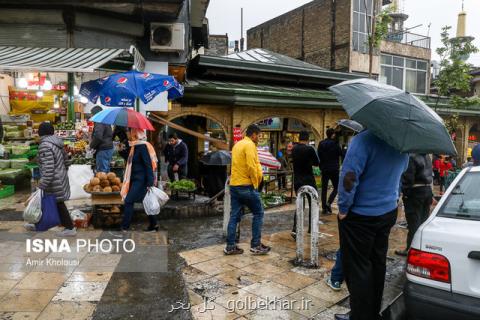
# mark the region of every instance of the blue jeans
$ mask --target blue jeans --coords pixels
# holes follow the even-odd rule
[[[261,244],[261,232],[263,221],[264,212],[262,203],[259,192],[252,187],[254,186],[230,186],[231,200],[231,214],[227,231],[227,247],[232,249],[236,244],[236,231],[238,223],[240,223],[242,215],[242,209],[244,205],[249,208],[253,215],[252,226],[252,233],[251,248],[255,247]]]
[[[102,150],[100,150],[96,151],[96,168],[97,172],[103,172],[107,173],[110,172],[110,163],[112,159],[114,151],[113,147],[112,149]]]
[[[121,227],[125,230],[129,230],[132,218],[133,218],[134,212],[134,202],[125,202],[124,204],[123,217]],[[157,221],[157,215],[148,215],[149,227],[153,227],[157,226],[158,222]]]
[[[335,264],[331,271],[331,282],[333,283],[338,282],[343,283],[344,279],[342,264],[342,258],[340,249],[338,249],[336,253],[336,259]]]

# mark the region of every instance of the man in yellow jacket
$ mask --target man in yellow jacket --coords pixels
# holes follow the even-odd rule
[[[262,180],[262,169],[258,158],[257,147],[259,135],[261,131],[257,125],[250,125],[247,129],[246,136],[233,147],[232,154],[232,172],[230,182],[231,206],[231,214],[227,231],[227,245],[223,252],[227,255],[242,254],[243,250],[236,245],[236,232],[238,223],[241,221],[242,209],[245,206],[249,208],[253,215],[252,226],[252,238],[250,251],[254,254],[261,255],[268,254],[271,248],[261,243],[261,234],[264,214],[263,207],[259,192],[257,190]]]

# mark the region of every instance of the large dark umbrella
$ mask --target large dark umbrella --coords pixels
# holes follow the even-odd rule
[[[228,151],[224,151],[223,150],[219,151],[211,152],[203,156],[200,161],[206,165],[215,166],[225,166],[230,164],[231,162],[231,155]]]
[[[457,153],[452,140],[441,118],[429,107],[416,97],[395,87],[383,84],[370,79],[361,79],[342,82],[329,88],[337,97],[350,117],[361,124],[377,136],[401,152],[408,153],[428,153],[457,155]]]

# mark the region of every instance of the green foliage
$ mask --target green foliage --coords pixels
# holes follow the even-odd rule
[[[451,26],[445,26],[442,30],[441,37],[442,47],[437,48],[436,52],[440,57],[440,72],[435,84],[438,89],[439,96],[447,96],[451,97],[451,103],[453,107],[457,108],[479,103],[474,99],[464,98],[459,95],[469,94],[472,77],[470,73],[472,66],[466,61],[467,57],[474,53],[479,52],[473,43],[473,38],[466,37],[460,38],[450,38]]]
[[[192,192],[196,190],[196,186],[194,182],[190,180],[184,179],[181,180],[167,183],[168,188],[173,191]]]
[[[376,16],[375,34],[369,36],[369,41],[373,41],[373,48],[379,49],[378,48],[380,47],[381,41],[385,39],[387,37],[388,33],[388,27],[391,22],[392,18],[391,18],[390,14],[393,10],[389,7],[388,7],[384,9]]]
[[[471,106],[480,104],[480,99],[477,97],[463,97],[470,92],[472,76],[469,74],[472,67],[466,60],[472,54],[478,52],[478,50],[473,43],[473,38],[468,37],[456,38],[450,38],[451,26],[446,26],[442,28],[441,38],[442,46],[435,50],[440,57],[440,72],[434,84],[438,89],[439,96],[445,96],[450,97],[450,104],[455,109],[467,108]],[[445,124],[447,128],[451,133],[457,129],[459,114],[454,114],[445,120]]]

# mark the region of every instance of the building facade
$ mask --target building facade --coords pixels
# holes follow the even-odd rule
[[[368,35],[370,26],[366,23],[372,18],[374,1],[367,1],[367,8],[362,0],[316,0],[248,30],[247,34],[248,48],[263,48],[332,70],[365,74],[369,72]],[[391,16],[392,20],[386,40],[382,41],[379,50],[374,51],[372,71],[379,80],[385,83],[390,84],[413,93],[428,94],[431,54],[429,37],[413,34],[405,29],[404,23],[408,16],[395,9]],[[383,1],[382,5],[387,4],[391,1]],[[378,12],[383,9],[379,5]]]

